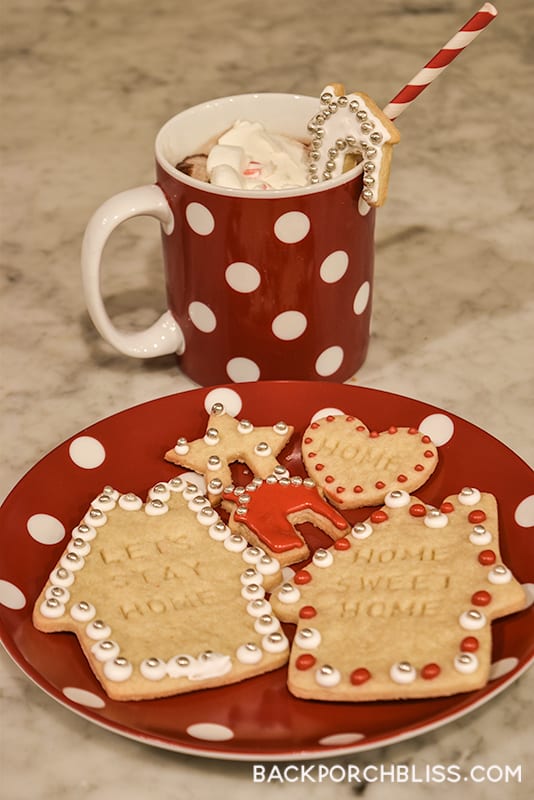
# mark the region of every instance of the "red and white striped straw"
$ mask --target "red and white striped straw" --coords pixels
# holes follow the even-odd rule
[[[402,112],[408,108],[424,89],[432,83],[455,58],[491,23],[498,13],[496,8],[487,1],[468,21],[433,57],[390,102],[383,110],[385,115],[391,120],[395,120]]]

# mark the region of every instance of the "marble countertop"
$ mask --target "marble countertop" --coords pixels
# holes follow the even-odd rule
[[[206,0],[202,3],[129,0],[5,0],[2,9],[2,107],[1,146],[2,260],[0,306],[1,436],[0,493],[3,497],[42,455],[86,425],[130,406],[194,386],[177,368],[173,356],[150,361],[128,360],[102,342],[88,318],[81,291],[79,256],[84,228],[94,209],[109,195],[153,179],[153,139],[160,125],[177,111],[207,98],[254,90],[316,94],[332,79],[367,92],[383,106],[477,8],[464,0],[403,0],[250,3],[243,0]],[[388,202],[378,215],[374,315],[369,358],[352,382],[413,397],[449,410],[490,432],[531,465],[534,461],[532,337],[534,313],[532,147],[527,130],[533,123],[531,36],[533,16],[529,0],[506,0],[497,20],[399,120],[402,142],[395,154]],[[24,676],[3,651],[0,660],[2,786],[9,800],[60,798],[192,800],[214,796],[315,798],[332,796],[333,783],[253,784],[251,764],[210,760],[158,750],[100,728],[55,702]],[[468,784],[469,798],[526,797],[533,784],[527,734],[534,712],[534,674],[531,670],[484,707],[435,731],[388,747],[336,759],[331,764],[399,764],[522,765],[522,782]],[[139,219],[117,233],[108,247],[104,285],[109,311],[121,327],[132,330],[150,323],[165,306],[156,224]],[[337,798],[449,798],[454,784],[403,783],[335,784]]]

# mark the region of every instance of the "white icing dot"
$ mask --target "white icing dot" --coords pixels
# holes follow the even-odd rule
[[[454,431],[454,423],[450,417],[441,413],[437,413],[426,416],[421,422],[419,426],[419,430],[423,435],[428,435],[436,446],[441,446],[445,444],[452,438]]]
[[[128,493],[119,497],[118,504],[123,510],[138,511],[143,505],[142,499],[132,493]]]
[[[235,390],[227,388],[215,388],[208,392],[204,401],[204,407],[208,414],[211,413],[211,409],[215,404],[219,403],[223,406],[226,413],[230,416],[235,417],[241,411],[242,405],[242,400],[239,394]]]
[[[315,676],[315,680],[319,685],[327,688],[335,686],[341,681],[341,673],[335,668],[324,666],[316,671]]]
[[[464,612],[460,615],[459,620],[460,626],[466,630],[478,630],[484,627],[486,623],[486,617],[481,611],[472,611],[470,612]]]
[[[262,556],[262,557],[256,566],[258,571],[263,575],[272,575],[276,573],[280,569],[280,565],[278,559],[267,556]]]
[[[187,472],[180,475],[186,486],[191,485],[195,486],[198,494],[205,495],[207,489],[206,482],[203,476],[193,472]]]
[[[310,422],[314,422],[319,420],[328,416],[342,416],[345,412],[337,408],[322,408],[315,413],[311,418]]]
[[[516,668],[519,662],[519,659],[515,657],[507,657],[494,662],[493,662],[490,668],[489,680],[494,680],[507,674]]]
[[[13,610],[18,610],[23,608],[26,603],[26,598],[21,590],[11,582],[4,580],[0,580],[0,604]]]
[[[475,488],[471,487],[465,487],[457,496],[459,502],[463,505],[470,506],[475,505],[479,503],[481,499],[481,494],[479,490]]]
[[[167,663],[157,658],[151,659],[144,659],[139,666],[140,673],[146,678],[150,680],[162,680],[167,674]]]
[[[109,680],[117,682],[122,682],[129,679],[131,676],[134,668],[130,662],[123,662],[120,658],[104,662],[104,667],[103,669],[104,673]]]
[[[212,213],[203,205],[197,202],[193,202],[188,204],[185,212],[187,221],[192,230],[198,234],[204,236],[211,234],[213,232],[215,225],[215,221]]]
[[[292,604],[298,601],[301,595],[300,591],[297,587],[292,584],[286,584],[288,587],[291,586],[291,590],[287,589],[278,591],[277,596],[279,601],[286,604]]]
[[[188,726],[186,729],[187,734],[194,738],[209,741],[226,741],[232,739],[234,736],[234,732],[229,728],[223,725],[215,723],[206,722],[202,723],[196,723]]]
[[[27,529],[31,537],[36,541],[42,544],[52,545],[61,541],[65,535],[65,529],[62,523],[56,518],[48,514],[42,513],[31,515],[27,522]]]
[[[270,614],[272,610],[271,604],[263,598],[261,599],[253,600],[248,603],[246,608],[247,612],[250,616],[257,617],[262,616],[266,614]]]
[[[514,516],[515,522],[522,527],[529,527],[534,526],[534,495],[530,495],[522,500],[518,505],[515,511]]]
[[[274,228],[274,232],[277,238],[282,242],[290,244],[298,242],[305,238],[310,229],[310,218],[305,214],[298,211],[291,211],[280,216],[275,223]]]
[[[240,293],[250,293],[256,290],[260,286],[261,278],[259,271],[253,266],[245,262],[234,262],[227,267],[225,274],[226,281],[231,288]]]
[[[436,513],[427,513],[423,520],[425,526],[429,528],[434,529],[442,528],[448,525],[448,516],[441,512]],[[432,512],[436,511],[433,508]]]
[[[239,661],[244,664],[255,664],[261,661],[263,654],[261,649],[255,645],[251,644],[252,645],[241,645],[236,652],[236,656]]]
[[[315,365],[315,369],[318,375],[323,376],[328,376],[334,374],[340,367],[343,361],[344,352],[341,346],[333,346],[324,350],[317,359]]]
[[[223,542],[223,546],[230,552],[239,553],[246,549],[248,545],[246,540],[242,537],[238,535],[230,535],[229,537],[225,538]]]
[[[390,676],[393,681],[400,684],[407,684],[413,682],[417,675],[416,671],[414,667],[404,662],[392,665],[390,672]]]
[[[93,469],[99,467],[104,461],[106,457],[106,452],[104,447],[98,440],[93,437],[87,436],[80,436],[73,440],[69,447],[69,455],[74,464],[84,469]]]
[[[293,642],[302,649],[308,650],[315,649],[320,645],[322,637],[319,631],[314,628],[307,627],[298,631]]]
[[[192,301],[188,307],[188,313],[195,327],[202,332],[207,333],[213,332],[216,328],[217,322],[214,312],[204,303],[197,301]]]
[[[160,516],[168,512],[169,508],[164,502],[153,500],[146,504],[144,510],[147,515],[152,516]]]
[[[119,645],[115,642],[110,640],[104,640],[94,644],[91,648],[91,651],[95,657],[100,662],[105,662],[114,659],[119,655],[120,651]]]
[[[406,491],[402,490],[395,490],[386,494],[384,501],[386,506],[391,508],[395,508],[402,507],[410,503],[410,495]]]
[[[463,674],[470,674],[476,671],[479,665],[478,657],[471,653],[459,653],[454,660],[454,668],[459,672]]]
[[[373,529],[371,525],[367,522],[361,522],[363,523],[358,523],[352,528],[351,533],[354,538],[359,539],[364,539],[369,537],[373,533]]]
[[[307,319],[305,315],[298,311],[290,310],[281,313],[272,321],[272,330],[275,336],[280,339],[286,341],[294,340],[300,337],[304,332],[307,326]]]
[[[331,551],[320,548],[314,553],[313,558],[313,564],[318,567],[323,568],[330,567],[332,564],[334,559]]]
[[[344,275],[348,267],[349,259],[348,254],[343,250],[338,250],[333,252],[323,260],[320,269],[320,278],[326,283],[334,283],[340,280]]]
[[[259,380],[260,374],[259,366],[252,360],[244,357],[236,357],[229,360],[226,365],[226,371],[229,377],[232,381],[237,383],[244,382],[254,382]]]
[[[488,581],[495,585],[503,585],[512,581],[512,575],[511,571],[502,565],[500,565],[496,568],[492,568],[488,573]]]
[[[271,653],[279,653],[285,651],[289,646],[289,642],[286,636],[279,631],[274,633],[265,635],[262,639],[262,646],[265,651]]]
[[[275,617],[270,615],[262,615],[262,617],[256,618],[254,622],[254,629],[259,633],[264,635],[269,634],[276,632],[280,628],[280,624],[279,620]]]
[[[359,288],[355,296],[353,304],[353,310],[356,315],[360,315],[364,312],[367,307],[369,301],[370,293],[370,283],[365,280]]]
[[[65,687],[62,692],[66,698],[78,704],[92,708],[105,708],[105,703],[104,699],[89,691],[75,687]]]
[[[365,738],[365,734],[359,733],[345,732],[347,733],[334,734],[323,737],[317,743],[324,746],[336,746],[349,745],[358,742]]]

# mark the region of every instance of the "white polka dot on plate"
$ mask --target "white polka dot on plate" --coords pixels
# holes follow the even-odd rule
[[[337,416],[344,415],[345,412],[339,409],[335,408],[323,408],[314,413],[310,421],[310,422],[314,422],[320,419],[324,418],[328,416]]]
[[[518,658],[514,657],[507,657],[494,662],[493,662],[490,668],[489,680],[494,680],[507,674],[516,668],[519,662]]]
[[[353,310],[356,315],[360,315],[364,312],[367,307],[369,301],[370,293],[370,283],[366,281],[362,283],[355,296],[353,304]]]
[[[363,733],[347,732],[345,733],[335,734],[324,737],[319,740],[319,744],[325,746],[339,746],[352,744],[362,740],[365,736]]]
[[[205,408],[209,415],[214,404],[221,403],[224,407],[227,414],[234,417],[241,411],[242,405],[242,400],[238,392],[228,388],[217,388],[210,391],[206,396],[204,403]]]
[[[27,529],[31,537],[36,541],[42,544],[51,545],[58,543],[65,537],[65,528],[59,520],[51,515],[43,513],[38,513],[31,516],[27,522]]]
[[[259,271],[252,265],[245,262],[234,262],[228,266],[225,272],[225,277],[229,286],[236,291],[242,293],[250,293],[256,290],[259,286],[261,282],[261,277]]]
[[[193,472],[187,472],[180,474],[180,478],[186,483],[195,485],[200,492],[205,495],[207,490],[207,486],[205,478],[197,473]]]
[[[315,369],[318,375],[325,377],[334,374],[342,364],[344,356],[344,350],[339,346],[333,346],[326,349],[320,354],[315,363]]]
[[[260,368],[253,360],[243,357],[236,357],[229,360],[226,366],[226,371],[230,379],[236,383],[249,381],[254,382],[258,380],[260,376]]]
[[[207,333],[213,332],[216,328],[217,322],[214,312],[204,303],[198,301],[194,301],[189,304],[188,313],[195,327],[202,332]]]
[[[105,707],[105,700],[92,692],[75,687],[65,687],[62,691],[65,697],[74,702],[81,705],[92,708],[101,708]]]
[[[69,450],[69,455],[74,464],[84,469],[93,469],[99,467],[104,461],[106,457],[106,452],[104,446],[96,438],[89,436],[79,436],[70,443]]]
[[[419,431],[423,434],[428,435],[436,446],[441,446],[447,443],[452,437],[454,433],[454,424],[451,418],[444,414],[440,413],[435,413],[424,418],[419,425]]]
[[[26,599],[24,594],[17,586],[10,582],[5,580],[0,580],[0,604],[13,610],[18,610],[23,608],[26,604]]]
[[[186,732],[191,736],[195,738],[207,741],[226,741],[232,739],[234,736],[234,732],[229,728],[220,724],[206,722],[208,723],[198,723],[190,725],[186,728]]]
[[[215,225],[215,221],[211,212],[203,205],[196,202],[191,202],[186,208],[186,219],[191,229],[198,234],[205,236],[210,234],[213,232]]]
[[[298,311],[291,310],[280,313],[272,322],[272,330],[275,336],[280,339],[286,341],[297,339],[303,334],[307,326],[307,319],[305,315]]]
[[[526,596],[525,604],[524,609],[528,608],[534,604],[534,583],[525,583],[521,585],[525,592]]]
[[[522,527],[529,527],[534,526],[534,495],[530,495],[523,499],[516,508],[514,515],[515,522]]]
[[[280,216],[276,221],[274,227],[274,231],[276,236],[281,242],[290,244],[298,242],[305,238],[310,229],[310,218],[305,214],[298,211],[291,211]]]
[[[348,267],[349,259],[348,254],[342,250],[338,250],[333,252],[323,260],[320,269],[320,278],[326,283],[334,283],[340,280],[344,275]]]

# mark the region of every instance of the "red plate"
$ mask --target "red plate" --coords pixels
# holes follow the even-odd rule
[[[151,485],[179,471],[161,457],[181,434],[192,440],[205,431],[206,408],[222,397],[230,412],[261,426],[283,420],[296,427],[296,434],[281,457],[293,474],[302,473],[299,447],[300,435],[314,414],[328,407],[361,417],[371,429],[422,425],[440,445],[440,463],[431,480],[416,494],[432,505],[466,485],[496,494],[499,504],[502,557],[532,597],[534,538],[528,528],[533,523],[533,482],[530,468],[499,441],[468,422],[429,405],[389,393],[333,383],[267,382],[197,390],[157,399],[122,412],[90,426],[49,453],[17,484],[0,510],[0,623],[2,642],[19,667],[47,693],[78,714],[117,733],[166,749],[217,758],[251,760],[312,758],[359,751],[388,744],[426,732],[471,711],[500,692],[528,668],[534,657],[534,606],[492,624],[494,638],[492,679],[482,691],[429,700],[353,704],[306,701],[293,698],[285,687],[285,668],[229,687],[207,690],[162,700],[120,703],[109,700],[92,674],[73,634],[42,634],[31,626],[32,605],[64,546],[64,539],[82,516],[91,500],[106,484],[144,496]],[[314,530],[305,529],[313,548],[323,543]]]

